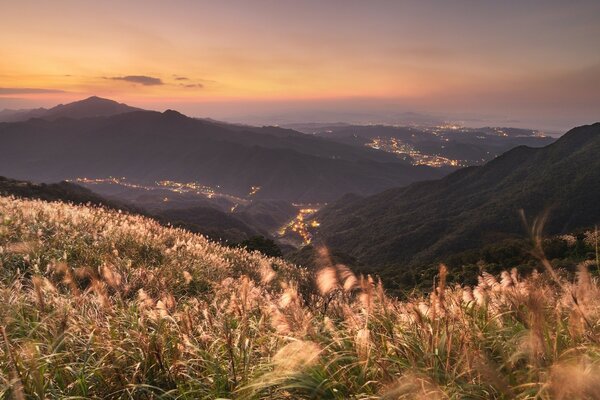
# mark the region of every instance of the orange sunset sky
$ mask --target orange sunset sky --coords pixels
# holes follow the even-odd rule
[[[401,122],[402,113],[413,112],[480,125],[491,122],[559,130],[600,119],[600,1],[457,1],[168,1],[7,1],[0,6],[0,109],[48,106],[96,95],[151,109],[175,108],[187,114],[256,123],[274,123],[359,117],[370,121]]]

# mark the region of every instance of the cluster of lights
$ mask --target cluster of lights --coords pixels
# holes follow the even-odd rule
[[[250,191],[248,195],[248,196],[252,196],[256,194],[261,188],[260,186],[251,186]]]
[[[411,157],[413,165],[426,165],[439,168],[439,167],[448,166],[458,167],[467,165],[461,160],[450,159],[439,155],[432,155],[424,154],[417,150],[411,145],[396,138],[382,138],[378,137],[365,145],[367,146],[376,149],[401,155],[407,155]]]
[[[87,178],[85,177],[81,178],[77,178],[73,180],[66,180],[69,182],[74,182],[78,183],[91,185],[106,184],[114,184],[130,188],[146,190],[152,190],[151,187],[141,185],[129,182],[127,182],[125,177],[118,178],[111,176],[107,178]]]
[[[154,185],[144,185],[131,182],[124,177],[110,177],[106,178],[90,178],[84,177],[67,181],[88,185],[95,185],[106,184],[117,185],[129,188],[149,191],[156,190],[168,190],[175,193],[182,194],[193,194],[210,198],[217,197],[225,197],[236,203],[246,203],[248,200],[215,191],[212,187],[195,182],[179,182],[168,180],[157,181]],[[251,195],[258,191],[261,187],[252,187]],[[165,197],[162,202],[168,202],[169,198]]]
[[[205,196],[211,198],[216,194],[214,190],[210,187],[194,182],[187,182],[185,183],[167,180],[155,182],[160,188],[164,188],[172,191],[178,193],[192,193]]]
[[[293,220],[279,230],[279,235],[284,236],[292,232],[300,237],[303,245],[307,245],[311,243],[313,237],[310,230],[319,227],[319,222],[315,220],[308,221],[309,218],[318,211],[318,208],[299,208],[298,212]]]
[[[445,124],[441,125],[435,127],[439,130],[463,130],[463,128],[461,125],[453,124]]]
[[[498,136],[507,137],[509,136],[503,129],[499,128],[493,128],[493,130]]]

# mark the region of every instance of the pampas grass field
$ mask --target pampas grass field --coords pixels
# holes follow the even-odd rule
[[[13,399],[82,398],[105,399],[583,399],[600,399],[600,290],[593,263],[581,264],[575,277],[568,277],[541,257],[539,272],[523,277],[514,269],[495,276],[483,273],[475,287],[446,285],[446,268],[441,265],[435,290],[428,294],[412,293],[405,301],[389,297],[376,277],[357,276],[345,266],[330,263],[326,249],[321,249],[321,267],[314,272],[260,254],[220,246],[183,230],[165,227],[152,220],[100,208],[0,197],[0,397]]]

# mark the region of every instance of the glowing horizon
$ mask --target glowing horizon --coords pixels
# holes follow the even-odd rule
[[[243,115],[247,110],[265,114],[287,105],[285,109],[300,111],[339,101],[339,110],[358,111],[364,106],[347,107],[342,104],[368,102],[370,110],[377,111],[377,105],[409,111],[452,114],[495,115],[532,121],[550,118],[566,125],[596,117],[595,110],[600,109],[600,53],[598,49],[600,3],[591,1],[573,5],[548,1],[488,3],[448,2],[338,1],[319,2],[263,1],[202,2],[182,0],[168,4],[156,1],[90,3],[75,1],[41,3],[22,1],[4,5],[0,57],[0,108],[47,106],[95,95],[150,108],[168,108],[175,103],[191,114],[215,113],[219,116]]]

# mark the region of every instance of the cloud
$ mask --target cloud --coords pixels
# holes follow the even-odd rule
[[[63,90],[54,89],[34,88],[6,88],[0,87],[0,95],[28,94],[37,94],[60,93],[67,93]]]
[[[127,81],[128,82],[139,84],[146,86],[151,86],[162,85],[164,84],[160,78],[153,77],[140,75],[129,75],[127,76],[105,78],[107,79]]]
[[[180,85],[186,88],[203,88],[204,86],[204,85],[200,83],[195,83],[197,84],[182,84]]]
[[[180,81],[188,81],[189,79],[189,78],[182,76],[175,76],[175,80]]]

